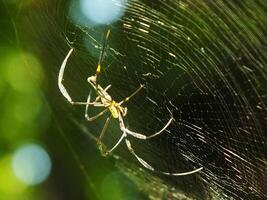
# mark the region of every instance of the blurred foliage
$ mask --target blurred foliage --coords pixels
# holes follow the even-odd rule
[[[0,110],[0,166],[0,191],[1,195],[0,199],[9,199],[14,200],[27,198],[28,199],[39,199],[40,193],[38,188],[34,190],[23,183],[17,178],[12,170],[12,155],[18,147],[27,143],[38,143],[44,145],[41,139],[42,135],[47,132],[50,122],[50,109],[43,96],[41,89],[44,88],[45,76],[41,65],[35,55],[21,49],[19,43],[19,39],[17,34],[15,12],[18,12],[18,5],[9,1],[1,1],[0,6],[1,19],[0,22],[1,27],[0,52],[0,95],[1,99]]]

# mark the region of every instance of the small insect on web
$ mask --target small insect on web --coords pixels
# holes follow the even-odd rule
[[[145,85],[142,85],[131,94],[120,102],[116,102],[110,95],[107,91],[111,86],[111,84],[104,88],[97,83],[97,78],[101,71],[101,67],[103,62],[104,54],[110,33],[110,30],[108,30],[105,35],[104,41],[101,50],[95,75],[88,77],[87,81],[92,87],[95,91],[96,97],[94,101],[91,101],[91,91],[90,91],[86,102],[78,101],[73,101],[65,88],[63,84],[63,77],[66,64],[68,59],[73,51],[73,48],[71,48],[64,60],[60,68],[58,79],[58,86],[62,95],[73,105],[85,105],[85,118],[89,121],[93,121],[95,120],[109,111],[109,115],[106,120],[99,137],[97,143],[102,154],[102,155],[106,156],[116,149],[123,140],[124,140],[128,149],[133,156],[146,168],[152,171],[167,175],[177,176],[181,176],[195,173],[203,169],[203,167],[198,168],[192,171],[181,173],[174,173],[164,172],[156,170],[144,160],[136,154],[132,146],[128,136],[132,136],[139,139],[146,140],[155,137],[164,132],[173,120],[172,116],[163,128],[157,132],[148,136],[130,130],[125,127],[124,122],[124,118],[127,114],[127,107],[121,106],[128,101],[143,89]],[[107,150],[101,140],[103,137],[112,118],[118,119],[120,128],[122,134],[120,138],[117,142],[111,149]],[[104,107],[104,110],[93,116],[89,116],[88,113],[89,106],[100,107]]]

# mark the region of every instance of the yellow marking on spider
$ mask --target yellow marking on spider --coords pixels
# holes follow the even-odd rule
[[[109,110],[112,115],[113,118],[118,118],[119,117],[119,113],[117,107],[116,108],[117,104],[115,101],[112,101],[108,107]]]
[[[100,73],[101,69],[101,65],[99,64],[98,64],[96,72],[99,73]]]
[[[106,41],[109,37],[110,33],[110,28],[107,32],[106,37]]]

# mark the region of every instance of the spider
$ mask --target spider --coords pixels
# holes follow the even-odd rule
[[[97,82],[97,78],[100,73],[104,55],[105,48],[110,34],[110,30],[108,30],[105,35],[104,42],[102,46],[95,75],[88,77],[87,81],[92,87],[96,93],[96,97],[94,101],[91,101],[91,90],[88,96],[87,101],[84,102],[80,101],[73,101],[65,88],[63,84],[63,77],[66,64],[68,59],[73,51],[73,48],[71,48],[64,60],[60,68],[58,79],[58,86],[62,95],[73,105],[85,105],[85,118],[90,122],[95,120],[109,111],[109,116],[107,117],[104,125],[97,141],[97,143],[102,154],[102,155],[106,156],[115,150],[123,140],[124,140],[129,151],[145,168],[151,171],[157,172],[162,174],[176,176],[181,176],[195,173],[203,169],[201,167],[196,169],[192,171],[181,173],[174,173],[164,172],[156,170],[149,164],[139,156],[135,152],[132,146],[128,136],[131,136],[142,140],[146,140],[155,137],[164,132],[173,120],[172,116],[162,129],[155,133],[148,136],[132,131],[125,127],[124,118],[127,114],[127,107],[123,107],[123,104],[130,100],[133,97],[145,86],[142,85],[126,98],[119,102],[115,101],[107,91],[111,86],[111,84],[104,88],[100,86]],[[113,147],[107,150],[105,146],[101,141],[112,118],[119,120],[119,126],[122,133],[121,137]],[[89,106],[99,107],[103,107],[104,110],[95,115],[90,117],[88,113]]]

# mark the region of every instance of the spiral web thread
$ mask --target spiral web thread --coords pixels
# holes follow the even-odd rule
[[[127,6],[125,14],[120,21],[111,27],[111,35],[108,47],[105,54],[104,69],[102,80],[102,84],[112,84],[111,91],[113,97],[119,100],[128,95],[141,84],[146,85],[144,91],[128,104],[128,129],[145,130],[148,134],[156,131],[167,122],[171,112],[175,120],[168,129],[166,135],[159,137],[165,149],[164,153],[158,151],[149,142],[145,147],[140,143],[137,150],[142,155],[147,154],[151,162],[163,168],[167,166],[158,164],[170,154],[174,164],[182,161],[185,167],[189,163],[191,168],[204,167],[200,177],[208,187],[225,198],[246,198],[260,199],[266,197],[267,174],[266,143],[266,116],[267,58],[266,47],[267,7],[264,1],[171,1],[157,0],[152,3],[148,1],[130,1]],[[100,49],[102,32],[98,29],[77,26],[90,49]],[[84,44],[78,42],[75,47],[81,50]],[[84,57],[88,60],[88,53],[84,52]],[[173,172],[176,168],[169,167]],[[93,56],[90,60],[96,60]]]

